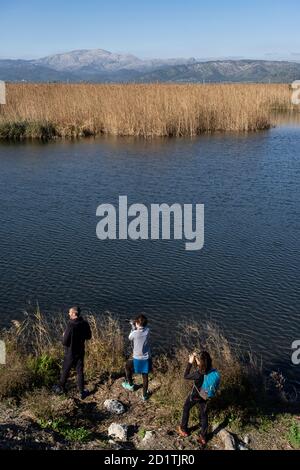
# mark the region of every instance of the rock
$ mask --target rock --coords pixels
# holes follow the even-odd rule
[[[155,379],[154,379],[152,380],[151,380],[149,385],[151,392],[151,393],[155,392],[161,388],[161,382]]]
[[[124,414],[126,410],[125,411],[125,407],[120,401],[116,400],[109,399],[104,402],[104,407],[111,413],[119,415]]]
[[[123,424],[113,423],[109,426],[108,433],[108,435],[113,437],[123,442],[127,441],[128,437],[128,426]]]
[[[241,451],[246,451],[250,450],[242,443],[239,443],[238,445],[238,449]]]
[[[114,441],[115,440],[110,439],[108,442],[114,450],[122,450],[122,446]]]
[[[222,429],[218,434],[222,441],[226,450],[236,450],[235,442],[234,438],[229,432],[224,429]]]
[[[246,435],[243,440],[243,442],[247,445],[251,444],[250,443],[250,437],[247,435]]]
[[[142,440],[143,443],[145,443],[154,438],[155,436],[155,432],[151,431],[147,431],[145,434],[144,438]]]

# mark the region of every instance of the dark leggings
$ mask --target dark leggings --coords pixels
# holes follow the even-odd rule
[[[67,356],[64,359],[62,371],[60,381],[59,383],[63,390],[65,389],[65,386],[68,378],[70,374],[72,368],[76,369],[77,375],[77,380],[78,388],[81,394],[84,390],[84,360],[82,357],[74,358]]]
[[[128,360],[125,365],[125,369],[126,377],[127,382],[131,385],[133,385],[133,379],[134,369],[133,360]],[[142,374],[143,380],[143,393],[144,397],[147,393],[148,391],[148,374]]]
[[[207,402],[203,399],[202,398],[195,400],[193,399],[189,396],[186,401],[184,405],[182,419],[181,427],[183,431],[187,432],[188,430],[188,426],[190,411],[195,405],[198,405],[199,409],[199,416],[201,420],[201,433],[204,438],[206,437],[208,428]]]

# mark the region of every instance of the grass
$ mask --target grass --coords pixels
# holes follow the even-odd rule
[[[14,321],[10,329],[2,332],[1,337],[6,343],[8,366],[0,365],[0,398],[5,398],[13,396],[17,398],[22,396],[25,391],[34,389],[38,387],[49,387],[58,381],[63,356],[62,335],[67,321],[60,315],[49,318],[44,316],[38,308],[27,312],[22,322]],[[87,318],[92,328],[92,340],[88,342],[86,349],[85,369],[87,379],[107,379],[114,374],[119,374],[123,371],[124,358],[124,341],[118,321],[108,314],[96,317],[90,314]]]
[[[194,84],[154,84],[142,85],[132,84],[116,85],[94,84],[7,84],[7,104],[0,109],[0,140],[8,140],[70,138],[101,135],[154,137],[159,136],[194,136],[202,133],[223,132],[251,132],[270,128],[272,124],[271,112],[275,109],[281,110],[291,108],[289,85],[233,84],[198,85]]]
[[[83,427],[72,427],[72,425],[61,418],[62,419],[50,420],[46,420],[42,419],[38,420],[38,424],[40,425],[42,429],[49,429],[57,433],[67,440],[73,442],[81,442],[79,443],[87,442],[91,437],[92,433],[88,430]]]
[[[139,428],[138,435],[140,439],[144,439],[145,436],[147,431],[146,430],[145,428],[141,428],[140,430]]]
[[[300,449],[300,423],[295,421],[294,420],[290,427],[288,435],[288,439],[290,444],[296,449]]]

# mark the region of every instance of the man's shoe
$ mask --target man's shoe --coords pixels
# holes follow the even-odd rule
[[[84,391],[80,393],[80,398],[83,400],[89,396],[89,391],[85,390]]]
[[[52,392],[58,395],[61,395],[65,393],[65,392],[61,386],[59,385],[54,385],[52,388]]]
[[[122,386],[125,390],[133,392],[134,390],[134,385],[130,385],[129,383],[125,381],[125,382],[122,383]]]
[[[180,427],[178,427],[177,430],[178,435],[183,438],[185,438],[189,437],[189,433],[186,431],[185,431]]]

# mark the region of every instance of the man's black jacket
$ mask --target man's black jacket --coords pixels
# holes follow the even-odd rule
[[[85,341],[91,339],[91,330],[88,322],[81,317],[77,318],[77,319],[69,321],[63,337],[63,344],[65,347],[65,353],[68,357],[73,358],[83,358],[85,351]]]

